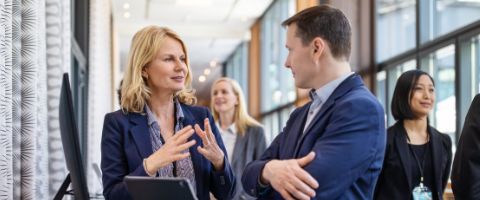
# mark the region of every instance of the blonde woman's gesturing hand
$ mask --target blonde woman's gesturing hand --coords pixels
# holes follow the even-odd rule
[[[195,130],[196,132],[202,140],[203,144],[203,147],[198,146],[197,149],[200,154],[201,154],[211,162],[216,170],[218,171],[224,168],[224,153],[218,145],[214,135],[211,129],[209,120],[207,117],[204,121],[204,123],[205,131],[201,129],[199,125],[197,123],[195,126]]]
[[[162,147],[155,152],[151,155],[145,160],[145,170],[150,174],[154,174],[161,168],[173,162],[184,159],[190,156],[188,149],[196,143],[196,140],[186,141],[194,134],[194,130],[191,126],[187,126],[174,134],[174,135],[166,140]]]

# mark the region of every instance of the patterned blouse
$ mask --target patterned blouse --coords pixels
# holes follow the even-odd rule
[[[182,177],[188,179],[191,183],[196,192],[196,184],[194,171],[191,157],[186,157],[188,158],[171,163],[164,167],[159,169],[158,172],[159,177],[174,177],[174,168],[176,173],[176,177]],[[150,136],[152,144],[153,152],[155,152],[163,146],[163,139],[160,133],[161,132],[161,128],[156,120],[155,116],[151,110],[148,105],[145,105],[146,109]],[[183,128],[182,120],[183,122],[184,115],[178,99],[174,98],[175,110],[175,118],[176,116],[175,125],[175,133]],[[185,152],[189,151],[187,149]]]

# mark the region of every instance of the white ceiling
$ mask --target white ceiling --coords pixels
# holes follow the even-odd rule
[[[194,78],[193,86],[197,91],[197,96],[201,99],[208,99],[210,86],[213,80],[221,75],[221,68],[219,65],[225,61],[241,41],[248,41],[250,38],[249,30],[252,24],[260,17],[273,0],[113,0],[113,10],[115,27],[119,38],[120,47],[121,65],[124,65],[130,44],[130,40],[135,32],[148,25],[156,25],[169,27],[177,32],[185,42],[188,48],[192,71]],[[203,75],[206,68],[210,68],[212,72],[207,76],[205,82],[198,81],[200,75]],[[215,61],[219,64],[215,67],[210,67],[210,61]]]

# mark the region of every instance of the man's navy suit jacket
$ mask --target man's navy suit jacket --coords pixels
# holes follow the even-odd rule
[[[300,158],[312,151],[315,151],[315,159],[303,168],[318,181],[319,187],[315,190],[316,194],[315,199],[327,199],[331,200],[340,199],[372,199],[376,182],[381,170],[385,152],[386,136],[384,110],[378,101],[364,85],[360,77],[355,74],[350,76],[339,85],[323,105],[303,134],[304,126],[310,103],[297,109],[292,113],[283,130],[275,139],[259,160],[251,162],[246,168],[242,177],[242,181],[245,191],[262,199],[281,199],[281,194],[271,188],[265,189],[259,186],[259,179],[266,163],[271,160],[276,159],[282,160]]]
[[[124,113],[120,110],[107,114],[105,118],[102,136],[101,148],[102,154],[101,166],[103,174],[104,195],[106,199],[132,199],[123,180],[125,176],[148,176],[144,170],[143,163],[143,159],[151,155],[153,152],[146,114],[134,113]],[[215,171],[210,161],[209,161],[197,151],[197,147],[203,143],[201,139],[196,133],[188,139],[191,140],[196,140],[196,144],[189,148],[195,174],[196,186],[196,194],[199,199],[209,199],[209,192],[211,191],[217,199],[230,199],[234,195],[236,181],[227,157],[225,156],[224,167],[223,171]],[[198,124],[204,131],[204,119],[209,118],[211,127],[219,147],[223,150],[224,154],[227,155],[223,142],[215,125],[212,116],[206,108],[185,105],[181,104],[182,110],[184,114],[183,123],[184,127],[191,125]]]

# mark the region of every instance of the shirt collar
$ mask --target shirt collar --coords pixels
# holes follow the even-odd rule
[[[227,131],[228,133],[235,134],[237,132],[236,128],[235,123],[233,123],[228,127]],[[215,122],[215,123],[219,130],[223,131],[223,130],[218,122]]]
[[[317,89],[312,89],[309,94],[312,101],[316,101],[320,100],[321,102],[325,102],[331,95],[338,86],[347,78],[355,72],[351,72],[346,74],[345,74],[334,80]]]
[[[174,98],[174,105],[176,108],[175,113],[177,122],[181,122],[184,118],[184,114],[182,109],[181,106],[180,101],[179,103],[178,98]],[[156,123],[157,122],[154,114],[151,110],[147,103],[146,105],[145,103],[145,108],[147,116],[148,124],[150,126],[154,123]]]

